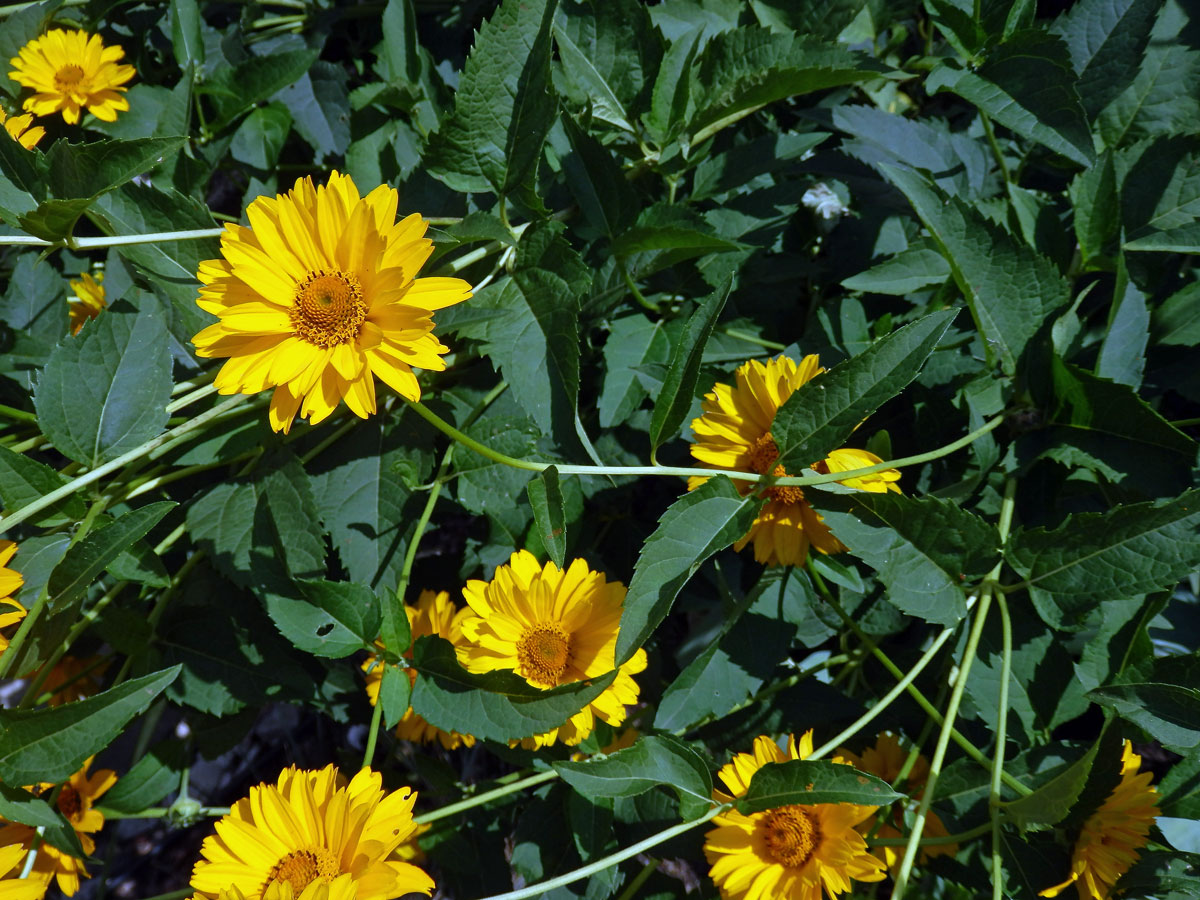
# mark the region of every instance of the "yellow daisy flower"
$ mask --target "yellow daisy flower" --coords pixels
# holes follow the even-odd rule
[[[310,883],[297,895],[290,881],[272,881],[263,892],[262,900],[356,900],[356,882],[350,874],[343,874],[328,882],[321,880],[315,880]],[[219,896],[219,900],[249,900],[236,884],[221,890]],[[194,895],[193,900],[197,900],[201,895]]]
[[[1151,783],[1152,773],[1139,773],[1141,757],[1133,751],[1130,741],[1125,741],[1122,754],[1121,780],[1101,806],[1085,821],[1074,848],[1070,876],[1063,882],[1039,892],[1039,896],[1054,897],[1074,883],[1081,900],[1107,900],[1113,886],[1140,856],[1139,851],[1147,842],[1150,829],[1160,812],[1156,805],[1158,793]]]
[[[591,571],[584,560],[574,560],[564,572],[551,561],[542,567],[531,553],[523,550],[512,554],[509,564],[498,566],[490,582],[470,580],[462,593],[474,614],[464,619],[461,626],[465,642],[459,649],[460,662],[473,673],[512,669],[532,685],[545,689],[605,675],[615,667],[615,647],[626,590],[621,582],[609,582],[603,573]],[[521,745],[531,750],[558,742],[575,746],[592,734],[597,717],[615,727],[626,719],[626,707],[637,702],[639,688],[632,676],[644,670],[647,663],[645,651],[641,649],[620,668],[612,685],[557,729],[522,740]]]
[[[8,116],[4,110],[0,107],[0,123],[11,137],[28,150],[32,150],[45,133],[45,129],[40,126],[30,128],[34,117],[30,114]]]
[[[10,62],[15,68],[7,74],[16,82],[36,92],[24,101],[23,108],[37,116],[45,116],[60,112],[67,124],[77,124],[84,108],[102,121],[114,122],[118,112],[129,110],[124,84],[136,74],[133,66],[118,64],[125,51],[119,46],[105,47],[100,37],[81,30],[69,31],[54,29],[23,46]]]
[[[5,634],[5,629],[20,622],[27,614],[26,608],[11,596],[22,586],[23,580],[21,574],[7,567],[7,563],[11,560],[17,549],[16,543],[8,540],[0,540],[0,653],[6,651],[9,645],[9,636]]]
[[[107,667],[108,661],[94,655],[83,658],[65,656],[53,667],[40,688],[40,694],[50,694],[49,706],[56,707],[94,695],[101,690],[100,676]],[[28,676],[32,678],[37,676],[38,670]]]
[[[405,607],[413,639],[432,634],[445,638],[458,647],[463,641],[461,626],[462,620],[471,614],[469,609],[456,609],[447,592],[421,591],[416,607],[409,605]],[[437,739],[445,749],[454,749],[460,746],[472,747],[475,743],[475,737],[454,732],[445,732],[431,725],[409,708],[395,730],[398,738],[415,742],[431,743]],[[383,670],[375,654],[369,654],[361,667],[365,676],[367,693],[371,704],[375,706],[379,694]],[[415,683],[418,674],[415,669],[407,669],[411,684]],[[412,659],[412,647],[403,656]]]
[[[104,273],[99,273],[94,277],[88,273],[81,273],[80,280],[68,282],[75,296],[68,298],[71,334],[76,336],[86,322],[99,316],[107,304],[105,290],[102,284]]]
[[[221,240],[222,259],[201,262],[197,277],[202,283],[198,304],[221,319],[192,338],[200,357],[229,357],[214,381],[221,394],[256,393],[274,387],[269,419],[274,430],[287,432],[298,413],[314,424],[329,416],[342,400],[362,419],[376,411],[375,376],[405,398],[419,401],[421,392],[412,368],[442,371],[447,348],[432,334],[432,311],[464,301],[472,295],[468,283],[458,278],[413,278],[432,252],[432,242],[424,237],[426,222],[416,213],[396,222],[397,190],[382,184],[362,199],[351,177],[333,172],[327,185],[315,187],[310,177],[301,178],[287,195],[256,198],[246,210],[251,228],[229,223]]]
[[[47,886],[45,882],[35,878],[19,878],[27,848],[19,843],[0,847],[0,900],[41,900],[44,896]]]
[[[839,756],[859,770],[876,776],[889,783],[895,782],[908,756],[908,751],[901,747],[897,736],[886,732],[879,735],[874,746],[866,748],[860,757],[847,749],[838,749]],[[875,818],[866,820],[857,827],[862,834],[881,838],[893,838],[908,837],[903,828],[903,808],[897,804],[892,806],[877,828]],[[918,753],[914,763],[906,776],[904,790],[914,801],[920,801],[929,773],[929,763],[923,755]],[[902,847],[882,846],[873,848],[871,852],[884,861],[893,874],[898,868],[904,852]],[[948,836],[948,831],[938,815],[930,810],[922,834],[924,838]],[[954,855],[958,850],[957,844],[923,846],[920,858],[921,863],[936,855]]]
[[[716,827],[707,833],[704,851],[711,866],[710,875],[725,900],[762,900],[822,900],[823,888],[831,899],[852,890],[852,880],[872,882],[882,880],[886,874],[884,863],[872,855],[856,827],[876,813],[876,807],[839,803],[808,805],[793,804],[746,815],[732,809],[713,818]],[[724,803],[747,792],[752,775],[765,764],[805,758],[813,752],[811,729],[798,741],[790,734],[786,753],[767,735],[756,738],[752,753],[738,753],[718,774],[731,794],[714,791],[714,799]]]
[[[691,422],[697,440],[691,447],[692,456],[710,468],[783,476],[791,474],[775,463],[779,453],[770,431],[777,411],[796,389],[824,371],[815,355],[807,355],[799,365],[784,355],[763,363],[752,359],[737,369],[734,386],[719,383],[702,399],[703,414]],[[764,493],[768,499],[748,533],[733,545],[739,551],[752,541],[755,560],[768,565],[804,565],[810,546],[825,554],[844,551],[846,547],[833,536],[820,515],[806,501],[799,487],[770,487]],[[883,460],[868,451],[845,448],[832,451],[826,459],[812,464],[812,471],[823,474],[842,472],[877,464]],[[856,489],[874,492],[898,491],[899,470],[890,469],[867,476],[847,479],[842,483]],[[689,479],[689,491],[707,479],[697,476]],[[745,494],[753,491],[753,484],[746,483],[740,488]]]
[[[332,764],[319,771],[284,768],[275,785],[261,784],[250,789],[249,797],[239,800],[215,826],[216,834],[205,838],[190,881],[199,898],[219,899],[223,891],[237,890],[245,900],[274,900],[272,884],[288,883],[293,894],[303,897],[314,882],[332,883],[341,875],[350,875],[357,900],[390,900],[406,893],[432,894],[434,882],[424,871],[398,858],[397,850],[416,831],[411,813],[417,796],[408,788],[390,792],[383,791],[381,775],[366,767],[347,784]]]
[[[103,814],[92,804],[116,783],[117,778],[113,770],[103,769],[87,775],[93,758],[88,758],[79,771],[71,775],[58,794],[56,803],[59,810],[72,826],[85,853],[89,856],[96,850],[92,835],[100,831],[105,821]],[[90,878],[84,861],[43,842],[39,844],[30,877],[40,879],[46,886],[53,878],[64,895],[72,896],[79,890],[81,878]],[[37,832],[28,825],[10,824],[0,828],[0,846],[17,843],[28,850],[32,845]],[[35,793],[49,794],[57,785],[43,783],[32,789]]]

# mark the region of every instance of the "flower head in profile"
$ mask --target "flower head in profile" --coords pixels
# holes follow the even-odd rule
[[[117,782],[116,773],[105,768],[88,775],[92,759],[88,758],[79,771],[73,774],[60,788],[56,802],[58,809],[74,829],[83,850],[89,856],[95,851],[92,835],[100,831],[105,821],[103,814],[93,806],[95,802]],[[70,855],[43,841],[38,847],[30,877],[40,879],[46,886],[53,878],[64,895],[71,896],[79,890],[81,878],[89,877],[84,860]],[[0,845],[17,844],[29,850],[37,833],[30,826],[19,824],[8,824],[0,828]],[[29,789],[46,796],[58,785],[43,783]]]
[[[1147,842],[1150,829],[1160,812],[1156,805],[1159,794],[1151,783],[1152,773],[1139,773],[1141,757],[1133,752],[1131,742],[1125,741],[1122,754],[1120,781],[1103,803],[1084,823],[1073,850],[1070,876],[1063,882],[1040,891],[1039,896],[1055,897],[1074,883],[1080,900],[1107,900],[1114,885],[1139,857],[1139,851]]]
[[[852,891],[852,880],[872,882],[885,878],[884,863],[872,855],[856,827],[874,814],[877,807],[840,803],[805,805],[794,804],[745,815],[732,809],[713,818],[716,827],[707,833],[704,850],[711,867],[710,875],[725,900],[768,898],[775,900],[821,900],[824,891],[831,898]],[[738,753],[718,774],[730,794],[714,791],[714,799],[725,802],[745,794],[753,775],[765,764],[805,758],[812,753],[811,730],[798,741],[790,735],[786,752],[767,736],[756,738],[752,753]]]
[[[861,756],[845,749],[838,749],[839,757],[861,771],[872,774],[889,783],[896,783],[910,753],[902,748],[896,735],[886,732],[879,735],[874,745],[865,749]],[[882,822],[877,825],[874,817],[858,825],[858,830],[864,834],[872,833],[878,838],[898,838],[907,836],[903,827],[903,809],[897,804],[890,809]],[[922,754],[917,753],[900,789],[915,801],[921,800],[929,773],[929,762]],[[874,854],[884,861],[893,873],[898,869],[904,850],[898,846],[881,846],[873,849]],[[948,832],[939,816],[930,810],[922,834],[922,838],[939,838],[948,836]],[[920,860],[924,862],[936,855],[955,855],[958,850],[958,844],[931,844],[922,846]]]
[[[416,605],[405,605],[413,641],[424,635],[435,635],[445,638],[457,647],[462,645],[463,639],[461,626],[463,619],[471,614],[469,608],[457,609],[446,591],[435,592],[427,590],[421,592]],[[400,739],[424,743],[440,742],[445,749],[454,749],[460,746],[474,746],[475,737],[454,732],[446,732],[431,725],[409,707],[396,729],[396,734]],[[362,664],[368,696],[372,706],[377,702],[382,678],[382,665],[375,654],[370,654]],[[411,667],[406,670],[411,683],[416,684],[417,671]],[[411,646],[404,655],[411,660],[412,650]]]
[[[32,114],[8,116],[4,110],[0,107],[0,124],[4,125],[4,130],[25,149],[32,150],[45,134],[45,130],[42,126],[31,127],[34,118]]]
[[[513,670],[533,686],[545,689],[602,676],[615,668],[615,648],[626,590],[622,583],[607,581],[603,573],[592,571],[584,560],[574,560],[564,572],[551,561],[542,566],[530,552],[524,550],[513,553],[508,564],[498,566],[490,582],[469,581],[463,592],[473,614],[461,622],[465,643],[459,650],[459,659],[470,672]],[[628,706],[637,702],[639,688],[632,676],[646,669],[645,651],[640,649],[619,670],[613,684],[560,727],[520,742],[530,750],[558,742],[575,746],[592,734],[597,717],[615,727],[625,721]]]
[[[334,172],[326,185],[315,187],[310,177],[300,178],[286,195],[256,198],[245,211],[251,227],[229,224],[221,239],[222,258],[201,262],[197,277],[202,283],[198,304],[220,320],[192,338],[200,357],[228,358],[214,381],[221,394],[252,393],[273,389],[269,418],[273,429],[287,432],[298,413],[314,424],[329,416],[343,400],[362,419],[376,411],[375,377],[409,400],[418,400],[422,394],[412,368],[441,371],[448,348],[432,335],[434,311],[470,298],[469,284],[458,278],[414,278],[432,251],[432,242],[424,237],[426,222],[416,213],[396,222],[398,192],[383,184],[362,198],[351,177]]]
[[[776,464],[779,452],[771,431],[778,408],[802,385],[823,372],[816,355],[808,355],[798,365],[785,355],[763,362],[751,359],[736,370],[734,386],[718,383],[702,402],[702,415],[691,422],[696,441],[691,447],[691,455],[709,468],[782,476],[802,474],[788,471]],[[733,545],[739,551],[752,541],[755,560],[768,565],[803,565],[811,547],[826,555],[845,550],[797,486],[774,486],[764,492],[767,500],[748,533]],[[822,474],[844,472],[877,464],[882,461],[869,451],[845,448],[832,451],[826,459],[811,464],[812,471]],[[852,478],[840,482],[856,489],[873,492],[898,491],[899,470],[889,469],[869,475]],[[706,479],[698,476],[689,480],[689,489],[694,489]],[[749,494],[754,486],[745,482],[739,489]]]
[[[0,540],[0,654],[6,651],[9,645],[9,638],[5,633],[6,629],[20,622],[27,614],[26,608],[11,596],[22,587],[23,581],[22,575],[6,566],[18,549],[16,543],[8,540]]]
[[[215,826],[216,833],[205,838],[190,881],[198,897],[219,900],[224,892],[249,900],[346,900],[348,891],[359,900],[388,900],[410,893],[431,894],[435,883],[423,870],[401,859],[398,850],[416,830],[411,812],[417,795],[407,788],[390,792],[383,791],[381,775],[365,767],[347,784],[332,764],[319,771],[284,768],[275,785],[261,784],[250,789],[249,797],[239,800]],[[321,897],[314,883],[329,884],[329,897]],[[352,886],[334,888],[340,876],[350,876]]]
[[[79,280],[68,282],[74,295],[68,298],[71,334],[76,336],[86,322],[98,317],[107,305],[105,290],[102,283],[104,273],[99,273],[94,277],[88,273],[82,273]]]
[[[44,896],[47,886],[45,882],[36,878],[19,878],[27,849],[23,844],[0,845],[0,900],[41,900]]]
[[[48,116],[60,111],[67,124],[78,124],[82,110],[87,110],[102,121],[115,122],[118,112],[129,110],[125,85],[136,73],[132,66],[118,63],[125,56],[121,46],[105,46],[100,37],[81,30],[54,29],[24,45],[10,61],[14,68],[8,74],[14,81],[33,90],[34,94],[24,101],[23,109],[37,116]]]

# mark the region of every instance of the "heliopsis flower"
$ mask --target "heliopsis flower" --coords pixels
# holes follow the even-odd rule
[[[9,640],[3,630],[21,621],[27,614],[26,608],[11,596],[22,586],[23,580],[21,574],[7,567],[7,563],[11,560],[17,549],[16,543],[8,540],[0,540],[0,653],[6,651],[9,645]]]
[[[92,804],[116,783],[117,778],[113,770],[103,769],[87,775],[93,758],[88,758],[80,770],[70,776],[59,791],[56,803],[59,810],[74,829],[84,852],[90,856],[96,849],[91,835],[101,830],[105,821],[103,814]],[[42,841],[38,847],[30,877],[39,879],[46,884],[55,879],[61,891],[69,897],[79,891],[80,879],[89,877],[84,860],[70,855]],[[36,835],[35,829],[23,824],[9,824],[0,829],[0,845],[18,844],[29,850]],[[47,796],[57,786],[48,782],[29,789]]]
[[[45,116],[60,112],[68,124],[78,124],[82,108],[86,109],[102,121],[114,122],[118,112],[130,109],[123,86],[136,74],[133,66],[118,64],[125,51],[119,46],[106,47],[100,37],[81,30],[69,31],[54,29],[24,45],[10,62],[15,68],[7,74],[16,82],[35,91],[23,104],[23,108],[37,116]]]
[[[45,133],[45,129],[40,126],[30,128],[33,121],[33,114],[28,114],[13,116],[8,116],[4,110],[0,107],[0,122],[11,137],[28,150],[32,150]]]
[[[51,694],[48,702],[51,707],[56,707],[91,696],[100,691],[101,685],[99,677],[107,667],[109,661],[97,656],[81,658],[64,656],[50,671],[40,689],[41,694]],[[35,671],[29,677],[34,678],[39,674]]]
[[[702,402],[703,414],[691,422],[697,440],[691,447],[691,455],[710,468],[771,474],[778,477],[796,475],[775,464],[779,454],[771,430],[778,408],[802,385],[823,372],[816,355],[806,356],[799,365],[784,355],[763,363],[752,359],[737,369],[735,386],[718,383]],[[756,561],[769,565],[803,565],[811,547],[826,555],[847,549],[831,533],[820,515],[807,503],[799,487],[777,486],[764,490],[767,500],[748,533],[733,545],[738,551],[752,541]],[[826,459],[811,464],[812,471],[823,474],[842,472],[877,464],[882,460],[868,451],[844,448],[832,451]],[[891,469],[839,482],[860,490],[875,492],[898,491],[899,470]],[[704,482],[705,478],[697,476],[689,479],[689,491]],[[754,490],[752,483],[742,483],[738,488],[747,494]]]
[[[47,883],[35,878],[19,878],[27,849],[23,844],[0,846],[0,900],[41,900],[46,891]]]
[[[86,322],[99,316],[107,304],[105,290],[102,284],[103,273],[97,273],[95,278],[88,273],[81,273],[80,280],[68,282],[75,296],[68,299],[71,335],[77,334]]]
[[[413,641],[424,635],[437,635],[446,639],[457,647],[463,643],[461,621],[471,614],[468,608],[457,610],[446,591],[435,592],[426,590],[421,592],[416,606],[405,606]],[[474,746],[474,736],[443,731],[431,725],[409,708],[395,729],[397,737],[404,740],[427,743],[437,740],[447,749],[454,749],[460,746]],[[361,666],[365,676],[367,693],[372,706],[377,702],[383,672],[382,665],[375,654],[370,654]],[[418,674],[415,669],[407,668],[410,683],[415,683]],[[408,659],[413,658],[411,645],[404,655]]]
[[[886,874],[883,862],[872,855],[856,827],[875,813],[876,807],[840,803],[808,805],[793,804],[746,815],[732,809],[714,817],[716,827],[707,833],[704,851],[711,865],[710,874],[725,900],[762,900],[821,900],[824,889],[832,899],[852,889],[851,879],[870,882],[882,880]],[[714,791],[714,798],[722,803],[745,794],[754,773],[765,764],[805,758],[813,752],[811,730],[798,742],[790,735],[786,753],[766,735],[756,738],[752,753],[738,753],[718,774],[731,794]]]
[[[263,891],[262,900],[356,900],[356,882],[350,874],[342,874],[330,881],[315,880],[310,883],[297,894],[290,881],[272,881]],[[219,894],[219,900],[249,900],[237,885],[232,885],[227,889],[222,889]]]
[[[1151,772],[1139,773],[1141,757],[1132,750],[1131,742],[1125,740],[1121,762],[1121,779],[1110,795],[1085,822],[1074,847],[1070,876],[1062,883],[1041,891],[1038,896],[1055,897],[1074,882],[1081,900],[1105,900],[1110,896],[1111,888],[1139,857],[1139,850],[1147,843],[1149,831],[1160,811],[1156,805],[1158,794],[1151,782]]]
[[[498,566],[490,582],[470,580],[462,592],[474,614],[462,620],[465,643],[459,650],[459,659],[470,672],[513,670],[532,685],[545,689],[605,675],[615,667],[615,647],[626,590],[621,582],[608,582],[603,573],[591,571],[584,560],[574,560],[565,572],[549,561],[543,568],[532,554],[523,550],[512,554],[509,564]],[[639,688],[632,676],[646,669],[646,652],[640,649],[619,670],[613,684],[560,727],[520,742],[531,750],[559,741],[575,746],[592,734],[597,717],[615,727],[626,719],[626,707],[637,702]]]
[[[227,815],[215,823],[216,834],[205,838],[190,881],[198,896],[219,900],[222,892],[237,890],[245,900],[275,900],[272,885],[288,883],[293,895],[311,900],[305,892],[315,882],[333,883],[339,876],[350,875],[357,900],[389,900],[407,893],[431,894],[435,882],[422,870],[398,858],[397,850],[416,831],[411,812],[417,795],[407,788],[388,793],[381,788],[382,776],[365,767],[347,784],[332,764],[319,771],[284,768],[275,785],[261,784],[250,789],[249,797],[238,801]]]
[[[888,783],[895,783],[908,757],[908,752],[902,748],[896,735],[886,732],[879,735],[874,746],[866,748],[861,756],[845,749],[838,749],[839,757],[859,770],[876,776]],[[903,827],[903,809],[897,804],[892,807],[878,827],[873,817],[858,825],[858,830],[865,835],[870,834],[879,838],[898,838],[906,836]],[[906,777],[902,789],[914,802],[921,800],[929,772],[929,763],[923,755],[918,753]],[[886,863],[889,869],[895,873],[903,856],[902,847],[878,846],[871,851]],[[945,837],[949,834],[937,813],[929,811],[922,834],[923,838]],[[920,861],[924,862],[935,855],[952,855],[958,852],[958,844],[922,845]]]
[[[405,398],[419,400],[421,392],[412,368],[443,371],[446,348],[432,333],[432,311],[464,301],[472,295],[468,283],[458,278],[413,278],[433,250],[422,218],[415,213],[396,223],[397,190],[382,184],[362,199],[351,177],[333,172],[327,185],[314,187],[311,178],[301,178],[287,195],[256,198],[246,210],[251,228],[229,223],[221,239],[222,259],[201,262],[197,276],[202,283],[198,304],[221,319],[192,338],[200,357],[229,357],[214,381],[221,394],[256,393],[274,387],[270,413],[272,428],[286,432],[298,413],[314,424],[329,416],[342,400],[362,419],[376,411],[375,376]]]

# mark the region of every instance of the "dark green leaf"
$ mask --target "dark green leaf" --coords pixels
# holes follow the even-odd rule
[[[234,159],[256,168],[269,170],[274,168],[292,126],[293,118],[287,106],[279,101],[254,109],[243,121],[233,135],[230,152]]]
[[[408,670],[381,660],[377,663],[383,667],[378,702],[383,705],[383,719],[385,727],[390,728],[395,726],[409,710],[413,683]]]
[[[16,453],[6,448],[0,448],[0,498],[6,511],[19,509],[67,483],[68,479],[49,467],[25,455]],[[78,495],[73,494],[51,506],[30,521],[35,527],[48,527],[81,520],[86,512],[86,506]]]
[[[1126,284],[1123,297],[1113,297],[1114,308],[1111,312],[1109,326],[1101,346],[1096,368],[1096,375],[1136,389],[1142,384],[1146,348],[1149,341],[1150,317],[1145,295],[1131,282]]]
[[[1154,313],[1152,319],[1154,339],[1157,343],[1184,346],[1194,346],[1200,343],[1200,282],[1193,282],[1168,298]]]
[[[380,610],[374,594],[366,587],[351,582],[297,581],[301,599],[272,594],[266,598],[266,609],[282,634],[301,650],[321,657],[340,658],[370,647],[380,628]]]
[[[1075,212],[1074,228],[1084,263],[1102,254],[1105,249],[1117,236],[1120,226],[1120,208],[1115,171],[1112,154],[1105,151],[1095,165],[1076,176],[1070,187],[1070,194]]]
[[[1087,696],[1141,728],[1168,749],[1186,755],[1194,754],[1200,746],[1200,690],[1182,685],[1150,682],[1109,685],[1090,691]]]
[[[1169,134],[1189,133],[1193,122],[1200,116],[1200,99],[1191,88],[1200,76],[1200,52],[1166,40],[1162,46],[1149,45],[1134,81],[1100,112],[1097,118],[1098,131],[1105,145],[1114,148],[1145,137]]]
[[[709,768],[700,756],[677,739],[667,736],[645,736],[632,746],[602,758],[581,762],[558,762],[554,768],[568,784],[587,797],[626,797],[641,794],[659,785],[666,785],[678,794],[682,803],[689,803],[697,815],[712,805],[712,783]]]
[[[182,772],[186,768],[188,756],[181,741],[174,739],[156,744],[126,772],[122,773],[116,784],[103,797],[102,804],[105,808],[127,813],[136,813],[156,805],[168,794],[178,789]]]
[[[1066,42],[1073,68],[1079,77],[1078,90],[1089,117],[1093,117],[1121,92],[1135,77],[1150,35],[1155,16],[1162,3],[1157,0],[1084,0],[1070,8],[1050,28]]]
[[[0,783],[0,816],[8,822],[25,824],[35,827],[54,828],[60,825],[61,821],[58,815],[47,802],[20,788]]]
[[[79,198],[94,198],[118,187],[147,172],[170,155],[178,151],[187,141],[182,137],[144,138],[126,141],[103,140],[84,144],[70,144],[61,140],[54,143],[46,154],[47,184],[53,196],[64,199]]]
[[[636,313],[612,321],[610,335],[604,346],[605,373],[604,386],[597,404],[601,428],[608,428],[625,421],[649,394],[648,387],[639,376],[638,368],[648,364],[667,365],[673,350],[662,320],[652,321],[642,314]]]
[[[842,281],[842,286],[850,290],[895,295],[904,295],[930,285],[944,283],[950,276],[950,267],[941,253],[927,247],[914,246],[881,263]]]
[[[851,766],[825,761],[791,760],[780,763],[768,763],[757,770],[752,777],[746,793],[737,800],[736,806],[739,811],[748,814],[791,804],[813,805],[827,803],[850,803],[869,806],[883,806],[906,797],[891,789],[890,785],[879,778],[859,771]]]
[[[570,117],[565,117],[562,122],[574,153],[563,163],[568,184],[585,216],[597,231],[611,239],[625,230],[638,215],[638,201],[621,168],[606,148],[576,125]]]
[[[171,38],[175,59],[181,69],[187,70],[190,64],[198,69],[203,66],[205,59],[205,49],[203,39],[203,27],[204,23],[197,0],[171,0],[170,18],[171,22]]]
[[[302,78],[318,58],[318,50],[292,50],[265,56],[251,56],[235,66],[218,68],[203,89],[211,98],[215,113],[209,127],[217,130],[227,124],[243,111],[252,107]]]
[[[692,69],[697,52],[701,45],[702,30],[696,29],[673,41],[664,56],[652,89],[651,106],[646,116],[646,122],[650,132],[659,143],[664,145],[683,131],[686,127],[691,100]]]
[[[551,559],[561,568],[565,568],[566,536],[565,505],[559,485],[559,477],[556,467],[551,466],[527,484],[527,492],[542,543]]]
[[[1002,806],[1005,816],[1023,831],[1041,830],[1057,824],[1068,816],[1087,783],[1102,742],[1098,738],[1081,758],[1030,794],[1006,803]]]

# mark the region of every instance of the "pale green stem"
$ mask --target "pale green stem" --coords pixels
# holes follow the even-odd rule
[[[719,470],[706,470],[696,467],[643,466],[620,467],[560,464],[519,459],[500,453],[471,438],[442,419],[419,402],[409,400],[409,404],[427,421],[443,433],[477,453],[498,463],[525,470],[541,472],[554,465],[560,474],[637,476],[646,475],[689,477],[701,474],[725,475],[739,481],[768,482],[773,486],[812,486],[849,480],[889,469],[921,464],[950,454],[993,430],[1005,419],[1003,414],[996,416],[980,428],[940,448],[917,455],[886,461],[867,467],[841,472],[803,476],[777,476],[746,472]]]
[[[6,405],[0,404],[0,417],[4,418],[28,423],[37,424],[38,420],[35,413],[17,409]]]
[[[382,698],[374,705],[361,768],[368,768],[373,760],[382,719],[383,703]]]
[[[173,397],[191,390],[213,381],[216,370],[210,370],[199,375],[191,379],[177,383],[172,387],[171,396]]]
[[[607,869],[677,836],[702,825],[729,808],[728,803],[714,807],[697,819],[668,828],[633,845],[566,874],[519,890],[491,896],[483,900],[524,900],[524,898],[539,897],[558,887],[570,884]]]
[[[165,410],[168,414],[172,413],[216,392],[217,388],[214,384],[210,383],[201,386],[179,398],[170,402],[166,405]]]
[[[0,236],[0,245],[21,245],[47,247],[64,247],[75,250],[82,250],[150,243],[218,237],[224,232],[223,228],[206,229],[152,233],[135,235],[87,237],[76,238],[70,237],[56,241],[50,241],[26,235],[8,236]]]
[[[1005,760],[1007,719],[1009,710],[1009,684],[1011,676],[1012,648],[1012,625],[1004,593],[996,592],[995,597],[1001,619],[1002,641],[1002,652],[995,751],[989,795],[989,802],[992,833],[992,860],[993,900],[1003,900],[1003,875],[1001,845],[1001,786]]]
[[[235,395],[217,406],[112,460],[75,478],[61,487],[20,508],[0,521],[0,534],[94,482],[134,461],[138,460],[172,440],[204,426],[244,400],[245,395]],[[4,657],[11,658],[13,654],[7,652]]]
[[[0,19],[39,5],[38,0],[31,0],[31,2],[18,3],[0,8]],[[64,0],[63,6],[68,7],[87,5],[88,0]]]
[[[493,801],[509,795],[541,784],[553,780],[559,776],[555,770],[548,770],[494,789],[442,807],[433,811],[415,816],[413,820],[419,824],[426,824]]]
[[[660,864],[660,860],[652,858],[643,867],[622,892],[616,900],[632,900],[637,894],[645,883],[657,870]]]
[[[991,149],[996,160],[1002,177],[1006,184],[1011,183],[1011,177],[1001,149],[996,138],[990,118],[984,112],[980,111],[980,115],[985,134]]]
[[[733,338],[761,346],[767,349],[772,350],[780,351],[785,349],[787,345],[764,339],[749,332],[742,331],[738,329],[726,328],[723,332]]]
[[[98,805],[97,809],[103,814],[106,819],[132,819],[163,818],[171,812],[170,808],[162,807],[154,807],[131,813],[114,810]],[[229,807],[201,807],[196,814],[211,817],[219,817],[229,815],[231,811]],[[193,894],[194,890],[187,890],[184,895],[177,893],[163,896],[180,896]]]
[[[810,754],[807,759],[816,760],[837,749],[843,742],[859,732],[884,711],[904,692],[928,665],[956,631],[956,627],[947,627],[938,636],[904,677],[875,704],[854,722],[833,738]]]

